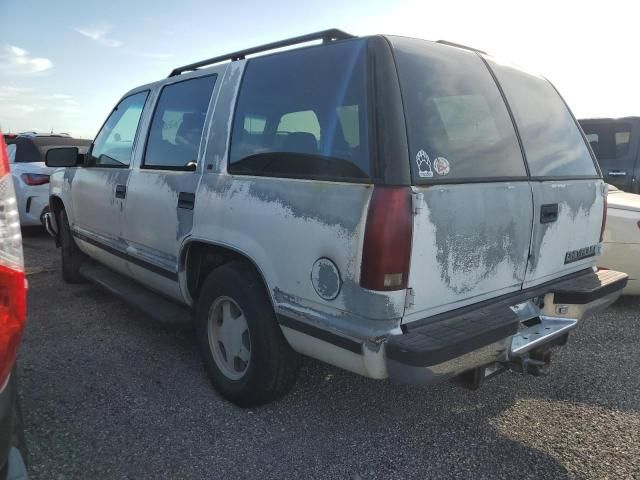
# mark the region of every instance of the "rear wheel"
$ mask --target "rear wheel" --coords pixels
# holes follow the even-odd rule
[[[63,280],[68,283],[79,283],[83,281],[83,277],[80,274],[80,268],[86,256],[80,250],[77,246],[71,232],[66,211],[62,210],[59,215],[58,219],[61,251],[62,275]]]
[[[278,399],[287,393],[295,382],[300,361],[299,356],[287,343],[278,325],[270,302],[261,279],[250,265],[238,261],[219,267],[208,276],[200,292],[196,310],[198,342],[206,369],[215,388],[228,400],[242,407],[252,407]]]

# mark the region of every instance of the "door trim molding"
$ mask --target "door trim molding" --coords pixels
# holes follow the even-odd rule
[[[115,248],[96,239],[88,236],[75,230],[72,230],[73,236],[92,245],[102,249],[109,253],[126,260],[137,266],[141,267],[166,278],[178,282],[178,273],[159,266],[137,257],[133,256],[126,252]]]

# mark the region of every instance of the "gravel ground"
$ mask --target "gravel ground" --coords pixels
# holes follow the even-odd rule
[[[242,410],[221,399],[209,384],[199,358],[192,333],[162,329],[118,299],[92,285],[63,285],[58,272],[58,253],[46,235],[30,232],[24,240],[29,283],[29,322],[18,361],[30,456],[29,470],[33,479],[168,478],[335,478],[342,479],[469,478],[601,479],[640,478],[640,301],[624,298],[605,313],[584,321],[567,346],[557,354],[549,377],[526,377],[506,372],[473,393],[448,384],[425,389],[369,380],[312,360],[305,360],[295,389],[280,402],[253,410]]]

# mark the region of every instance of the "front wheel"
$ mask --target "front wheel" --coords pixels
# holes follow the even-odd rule
[[[234,262],[219,267],[210,274],[203,285],[197,302],[196,315],[198,342],[206,369],[214,386],[222,396],[241,407],[250,407],[264,404],[284,396],[295,383],[299,365],[299,355],[290,348],[281,331],[261,279],[249,264]]]

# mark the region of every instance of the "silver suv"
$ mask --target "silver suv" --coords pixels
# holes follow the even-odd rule
[[[51,176],[49,228],[62,248],[62,276],[69,283],[89,279],[117,293],[162,322],[195,321],[200,349],[213,385],[226,399],[245,407],[278,399],[294,385],[301,353],[371,378],[425,384],[452,378],[475,388],[487,377],[508,368],[538,374],[548,365],[550,348],[565,343],[568,333],[584,315],[615,300],[626,283],[626,274],[595,270],[606,208],[606,188],[583,133],[561,97],[547,80],[497,62],[482,52],[458,45],[389,36],[354,37],[334,29],[225,55],[175,69],[168,78],[130,90],[115,106],[85,156],[72,147],[48,151],[47,165],[63,167]]]

